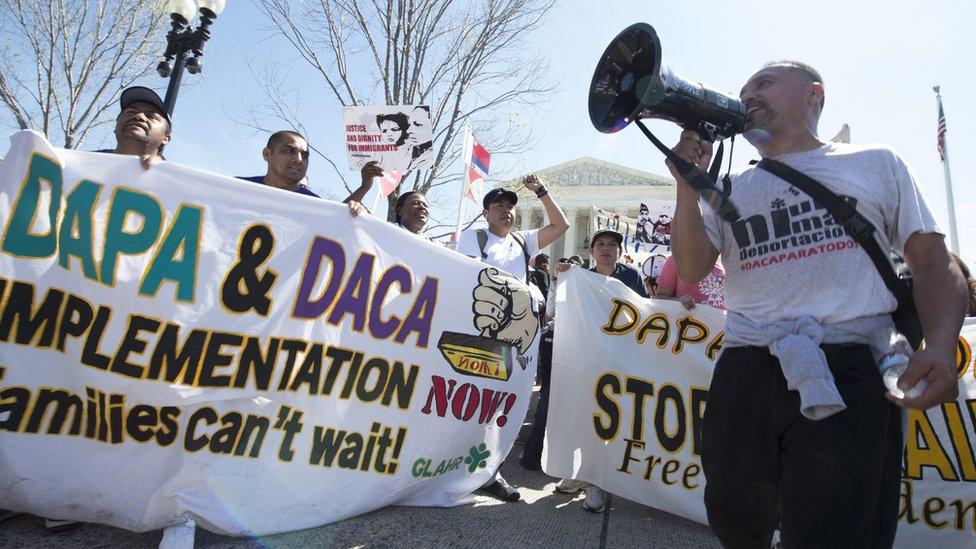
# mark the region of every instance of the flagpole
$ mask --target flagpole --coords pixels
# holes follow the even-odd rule
[[[460,235],[465,203],[465,199],[470,181],[468,180],[469,176],[468,162],[470,162],[472,143],[471,145],[472,135],[470,126],[466,125],[465,130],[462,147],[462,175],[457,218],[454,236],[455,243],[459,242]]]
[[[943,134],[942,147],[942,160],[946,190],[947,205],[949,221],[950,250],[958,255],[959,251],[958,235],[952,186],[947,139],[947,135]],[[944,120],[944,113],[940,91],[940,86],[937,85],[932,88],[936,94],[937,102],[941,116]]]
[[[375,213],[378,207],[380,198],[382,194],[382,189],[381,191],[380,185],[377,185],[377,191],[372,204],[371,210],[369,211],[375,215]]]

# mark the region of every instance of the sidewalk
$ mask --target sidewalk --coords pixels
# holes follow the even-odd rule
[[[519,456],[530,429],[538,394],[536,387],[518,439],[502,468],[503,476],[519,490],[523,499],[516,503],[505,503],[487,496],[477,496],[475,504],[447,508],[433,507],[389,507],[321,527],[258,538],[236,538],[217,535],[197,527],[195,547],[204,548],[415,547],[572,547],[576,549],[606,547],[719,548],[720,544],[706,526],[617,497],[608,498],[605,514],[592,514],[583,509],[584,492],[570,495],[556,492],[554,486],[558,480],[539,471],[531,472],[519,466]],[[105,525],[87,524],[63,533],[48,534],[43,527],[43,519],[28,514],[0,523],[0,549],[30,547],[86,548],[152,548],[158,546],[163,532],[134,533]]]
[[[503,468],[504,476],[521,490],[522,501],[511,504],[480,496],[475,504],[450,508],[391,507],[317,528],[253,539],[222,537],[197,528],[196,548],[322,547],[520,547],[524,546],[593,548],[598,547],[719,547],[717,539],[703,525],[616,497],[603,515],[588,513],[582,509],[583,494],[567,495],[554,492],[555,479],[540,472],[528,472],[517,464],[522,445],[516,445]],[[102,525],[85,524],[74,530],[58,534],[48,534],[43,527],[43,519],[26,514],[0,524],[0,547],[39,547],[80,548],[157,547],[161,537],[161,531],[138,534]]]

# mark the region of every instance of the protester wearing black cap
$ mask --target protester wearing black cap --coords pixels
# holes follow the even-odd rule
[[[535,175],[530,175],[523,179],[524,188],[535,193],[542,203],[550,223],[539,229],[512,232],[515,222],[515,213],[514,208],[518,201],[518,196],[513,191],[499,188],[493,189],[486,194],[483,200],[484,216],[488,224],[488,229],[468,229],[461,233],[456,250],[463,254],[480,260],[507,272],[520,279],[527,282],[529,258],[554,241],[568,229],[569,225],[562,211]]]
[[[614,230],[606,229],[595,232],[590,242],[590,253],[597,263],[589,270],[618,280],[642,297],[648,298],[640,273],[633,268],[618,262],[622,254],[623,238],[622,234]],[[594,485],[580,480],[569,478],[563,478],[556,485],[556,490],[565,493],[573,493],[583,490],[587,491],[583,505],[585,510],[595,513],[602,513],[605,508],[605,491]],[[546,421],[545,413],[548,407],[548,391],[546,391],[544,403],[541,397],[537,409],[536,420],[533,425],[533,434],[538,439],[534,444],[538,447],[537,451],[541,458],[542,434],[535,434],[536,423],[540,423],[544,432]],[[573,263],[561,260],[556,266],[554,276],[568,271]],[[555,300],[551,299],[547,306],[547,317],[551,319],[555,318]],[[530,435],[530,443],[525,444],[527,450],[532,446],[533,436]],[[544,411],[541,419],[539,412],[540,406]],[[552,286],[550,295],[555,292],[555,285]],[[550,328],[554,329],[554,321]],[[553,335],[549,335],[550,342]]]
[[[515,221],[514,207],[518,201],[517,195],[509,190],[498,188],[489,191],[483,199],[484,215],[489,229],[469,229],[462,232],[458,240],[456,251],[507,272],[528,284],[529,259],[565,232],[569,226],[564,214],[535,175],[530,175],[523,179],[524,187],[535,194],[542,202],[550,223],[539,229],[512,232]],[[518,501],[521,495],[496,471],[494,477],[478,490],[508,502]],[[534,285],[529,284],[530,291],[538,292]],[[542,304],[544,297],[539,294],[537,302]]]
[[[123,91],[120,98],[121,111],[117,119],[115,130],[117,144],[114,150],[98,151],[138,156],[143,167],[147,170],[153,163],[163,160],[162,151],[171,138],[171,121],[159,96],[151,89],[140,86],[132,86]]]
[[[607,228],[596,232],[593,236],[590,243],[590,253],[597,264],[589,270],[619,280],[642,297],[647,298],[648,296],[640,273],[632,267],[618,262],[622,254],[623,237],[621,233]]]
[[[124,90],[120,97],[120,110],[114,131],[117,141],[115,149],[103,149],[95,152],[138,156],[143,169],[149,169],[151,165],[163,159],[162,152],[165,145],[170,141],[171,123],[163,102],[156,92],[148,88],[140,86],[133,86]],[[49,532],[56,533],[75,528],[81,524],[79,521],[45,518],[45,529]],[[0,510],[0,516],[4,520],[18,514]]]
[[[428,204],[425,195],[418,191],[409,191],[400,195],[397,200],[395,207],[395,218],[394,223],[414,234],[428,239],[430,238],[423,234],[423,229],[427,222],[428,218]]]

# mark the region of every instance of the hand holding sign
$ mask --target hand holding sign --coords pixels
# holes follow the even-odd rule
[[[483,336],[508,342],[516,346],[520,354],[526,353],[530,348],[536,333],[538,322],[533,314],[532,299],[527,287],[512,276],[493,268],[486,268],[479,275],[479,285],[475,287],[473,294],[473,311],[475,315],[474,324]]]
[[[375,178],[383,177],[384,171],[379,162],[374,160],[366,163],[361,169],[361,186],[368,189],[371,188]]]

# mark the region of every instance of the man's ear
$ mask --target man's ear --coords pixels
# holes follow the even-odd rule
[[[820,107],[824,97],[825,91],[823,83],[819,82],[813,82],[812,87],[811,98],[818,107]]]
[[[262,150],[262,154],[263,158],[266,162],[270,160],[270,155],[271,153],[270,148],[266,147]]]

